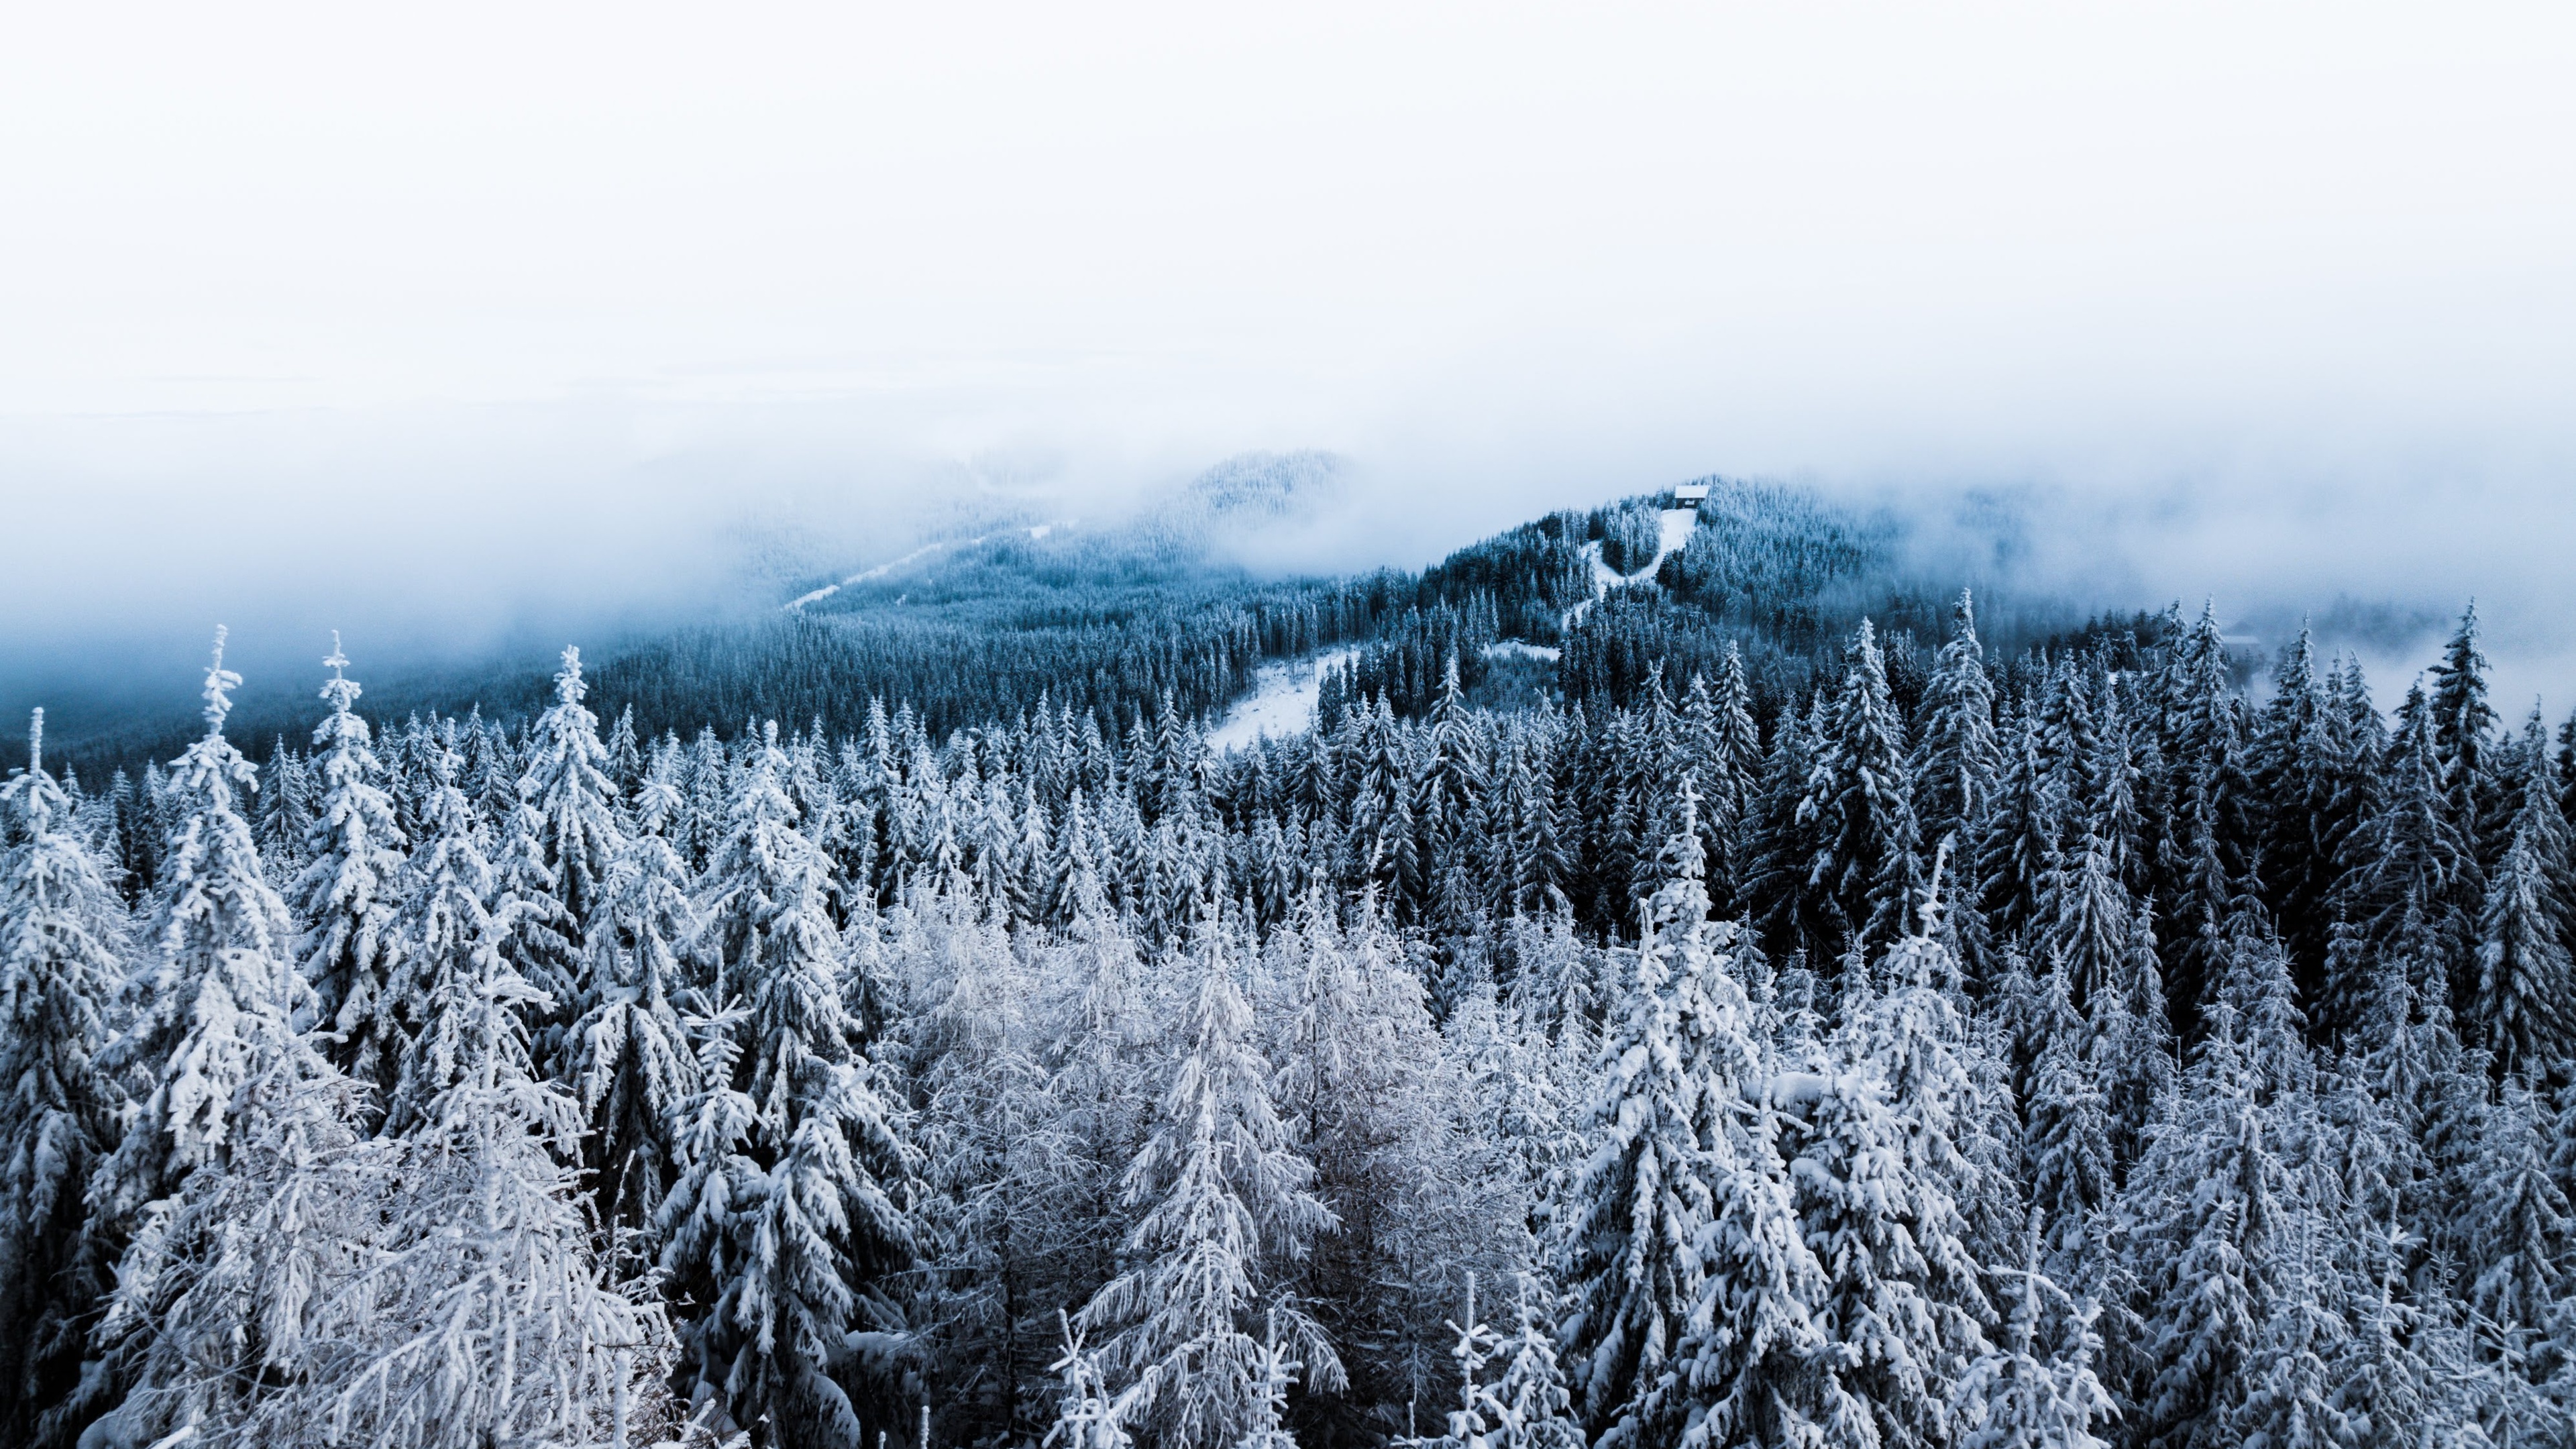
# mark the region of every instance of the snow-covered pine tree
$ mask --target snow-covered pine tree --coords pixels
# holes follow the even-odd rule
[[[2347,876],[2342,888],[2356,901],[2355,920],[2366,920],[2370,942],[2380,951],[2406,951],[2436,970],[2448,1009],[2467,1005],[2477,932],[2472,915],[2482,900],[2483,885],[2472,838],[2459,828],[2445,784],[2430,706],[2419,683],[2409,691],[2383,769],[2386,792],[2382,808],[2365,830],[2361,860],[2367,864]]]
[[[1735,927],[1711,922],[1695,825],[1696,789],[1686,775],[1678,792],[1678,824],[1661,851],[1665,883],[1643,906],[1636,986],[1628,1027],[1604,1045],[1612,1077],[1594,1104],[1594,1155],[1566,1204],[1572,1235],[1563,1259],[1582,1268],[1573,1310],[1625,1334],[1562,1335],[1584,1373],[1587,1419],[1604,1400],[1596,1391],[1605,1370],[1665,1359],[1669,1367],[1652,1377],[1629,1367],[1631,1404],[1608,1403],[1618,1443],[1654,1443],[1676,1430],[1686,1446],[1795,1434],[1815,1399],[1807,1366],[1822,1340],[1809,1311],[1823,1292],[1822,1274],[1802,1241],[1778,1144],[1782,1125],[1765,1044],[1755,1037],[1754,1009],[1737,976]],[[1646,1173],[1669,1170],[1690,1173],[1670,1196]],[[1687,1287],[1689,1296],[1667,1306],[1664,1294]]]
[[[2235,1008],[2223,998],[2210,1009],[2207,1033],[2180,1096],[2156,1127],[2128,1186],[2129,1259],[2148,1306],[2149,1354],[2158,1367],[2141,1405],[2144,1442],[2165,1449],[2233,1449],[2238,1411],[2252,1385],[2244,1377],[2273,1287],[2276,1237],[2287,1183],[2253,1069],[2247,1064]]]
[[[570,1037],[572,1082],[587,1119],[583,1140],[599,1221],[613,1228],[649,1231],[657,1220],[660,1203],[681,1170],[681,1107],[697,1089],[695,1061],[675,998],[692,983],[684,954],[700,928],[684,864],[660,828],[681,804],[667,778],[649,774],[637,789],[638,828],[611,869],[585,945],[585,994]]]
[[[1949,1390],[1969,1359],[1985,1348],[1980,1325],[1992,1316],[1961,1204],[1984,1191],[2012,1192],[2011,1185],[1980,1183],[1956,1144],[1974,1094],[1965,1062],[1963,1030],[1951,1001],[1957,969],[1930,934],[1939,913],[1935,891],[1926,891],[1921,932],[1902,937],[1883,965],[1886,993],[1850,1006],[1836,1046],[1838,1076],[1816,1103],[1793,1166],[1808,1243],[1828,1277],[1819,1317],[1841,1350],[1833,1388],[1858,1401],[1835,1412],[1839,1418],[1870,1420],[1881,1443],[1944,1443]]]
[[[2472,1217],[2467,1238],[2475,1249],[2466,1296],[2470,1305],[2489,1325],[2537,1336],[2551,1333],[2568,1295],[2568,1281],[2576,1271],[2576,1224],[2568,1201],[2549,1172],[2541,1130],[2541,1106],[2525,1084],[2509,1081],[2485,1114],[2469,1205]]]
[[[1052,1122],[1065,1147],[1064,1176],[1051,1195],[1055,1215],[1072,1249],[1065,1272],[1084,1297],[1117,1274],[1119,1242],[1128,1225],[1124,1199],[1124,1175],[1149,1136],[1154,1103],[1146,1057],[1157,1030],[1134,942],[1109,913],[1096,879],[1086,876],[1077,884],[1074,926],[1056,946],[1047,975],[1054,997],[1046,1006],[1058,1034],[1048,1053]]]
[[[1499,1424],[1487,1439],[1487,1449],[1582,1449],[1585,1443],[1558,1356],[1551,1317],[1542,1305],[1545,1295],[1534,1293],[1529,1275],[1522,1276],[1513,1333],[1497,1342],[1495,1356],[1507,1360],[1487,1397]]]
[[[578,647],[566,647],[555,683],[555,701],[536,721],[533,746],[518,787],[521,798],[534,806],[537,817],[536,837],[554,881],[554,894],[572,920],[576,940],[589,929],[609,886],[609,876],[625,849],[624,828],[618,814],[619,788],[609,772],[615,764],[599,737],[596,717],[588,707]]]
[[[1698,900],[1699,919],[1684,921],[1699,847],[1695,823],[1685,847],[1677,838],[1676,891],[1661,893],[1646,907],[1645,928],[1624,999],[1614,1003],[1601,1054],[1603,1072],[1588,1114],[1589,1155],[1568,1193],[1558,1269],[1569,1295],[1568,1316],[1558,1332],[1569,1356],[1587,1439],[1614,1447],[1663,1442],[1680,1418],[1680,1404],[1665,1393],[1705,1276],[1698,1242],[1715,1215],[1706,1143],[1720,1135],[1713,1084],[1695,1071],[1698,1039],[1714,1028],[1692,1018],[1705,1003],[1706,984],[1688,978],[1709,964],[1703,959],[1674,960],[1675,934],[1704,958],[1705,900]],[[1696,792],[1686,783],[1681,797],[1689,814]]]
[[[260,1398],[243,1437],[268,1445],[368,1443],[403,1449],[465,1449],[519,1442],[594,1443],[624,1431],[614,1420],[657,1381],[670,1353],[659,1305],[619,1287],[596,1250],[578,1179],[580,1110],[569,1095],[534,1075],[522,1012],[542,1012],[546,1004],[502,956],[495,931],[486,930],[437,962],[425,1025],[406,1062],[405,1089],[427,1097],[404,1137],[375,1143],[394,1189],[384,1202],[385,1219],[360,1270],[321,1284],[306,1312],[303,1341],[278,1367],[283,1386]]]
[[[225,1160],[233,1121],[251,1075],[306,1052],[291,1021],[302,987],[286,961],[292,932],[286,906],[270,885],[238,799],[255,784],[255,771],[222,733],[239,676],[221,666],[225,631],[219,628],[204,691],[207,733],[173,762],[167,787],[176,821],[164,852],[146,963],[133,988],[141,1011],[110,1050],[114,1069],[146,1075],[154,1083],[93,1190],[93,1227],[111,1232],[130,1227],[146,1206],[170,1195],[192,1172]]]
[[[1953,634],[1938,654],[1921,708],[1921,731],[1914,755],[1914,799],[1925,845],[1936,849],[1942,841],[1954,839],[1960,851],[1971,845],[1970,831],[1984,816],[2003,761],[1995,730],[1993,685],[1984,665],[1984,649],[1976,633],[1972,595],[1964,589],[1952,613]]]
[[[2250,913],[2235,920],[2226,945],[2224,991],[2238,1013],[2248,1064],[2255,1074],[2263,1102],[2286,1108],[2281,1127],[2294,1125],[2287,1119],[2310,1109],[2316,1082],[2315,1061],[2307,1045],[2306,1024],[2282,943],[2266,924]],[[2303,1140],[2289,1143],[2294,1151],[2305,1148]]]
[[[1907,770],[1903,725],[1889,696],[1885,666],[1871,623],[1863,619],[1848,650],[1846,679],[1832,710],[1800,813],[1818,833],[1817,850],[1809,865],[1806,884],[1826,918],[1838,928],[1832,938],[1813,943],[1810,949],[1840,949],[1846,937],[1890,941],[1906,929],[1905,913],[1919,884],[1921,842]]]
[[[1050,1367],[1060,1382],[1058,1415],[1043,1441],[1043,1449],[1131,1449],[1133,1440],[1126,1426],[1140,1415],[1150,1398],[1149,1385],[1140,1384],[1112,1394],[1098,1354],[1088,1349],[1068,1316],[1059,1310],[1058,1317],[1064,1345],[1062,1356]]]
[[[1820,690],[1803,712],[1793,707],[1782,710],[1762,772],[1760,794],[1748,826],[1750,861],[1740,885],[1767,948],[1779,955],[1814,949],[1812,943],[1834,936],[1834,927],[1816,914],[1808,882],[1821,840],[1807,804],[1823,735],[1825,704]]]
[[[202,1445],[236,1449],[324,1442],[324,1418],[302,1411],[331,1388],[324,1362],[347,1344],[331,1317],[354,1308],[369,1317],[402,1185],[383,1143],[363,1137],[364,1090],[288,1028],[283,1000],[274,997],[241,1013],[262,1023],[231,1099],[224,1150],[147,1208],[117,1270],[117,1288],[95,1336],[101,1357],[88,1366],[79,1392],[47,1418],[40,1441],[108,1445]]]
[[[238,675],[223,668],[221,628],[205,686],[207,733],[175,762],[168,783],[177,818],[166,851],[150,960],[137,984],[144,1010],[111,1051],[155,1083],[90,1192],[93,1251],[119,1245],[118,1289],[78,1392],[48,1416],[47,1434],[69,1434],[103,1410],[116,1415],[108,1442],[154,1443],[185,1424],[205,1443],[262,1443],[243,1427],[302,1348],[311,1286],[344,1277],[364,1251],[379,1211],[357,1132],[362,1096],[293,1026],[303,984],[287,960],[288,912],[269,884],[235,792],[253,785],[254,771],[222,734]]]
[[[2560,784],[2537,709],[2524,734],[2520,805],[2503,857],[2489,877],[2479,929],[2475,1015],[2500,1069],[2538,1075],[2569,1070],[2576,1057],[2576,963],[2565,934],[2572,921],[2570,831],[2560,807]]]
[[[1043,1358],[1043,1309],[1093,1285],[1066,1283],[1060,1274],[1069,1249],[1054,1213],[1056,1191],[1083,1166],[1056,1130],[1056,1102],[1049,1096],[1040,977],[998,926],[998,909],[988,905],[980,918],[948,932],[936,976],[913,983],[922,1006],[911,1015],[904,1050],[911,1059],[912,1098],[921,1104],[910,1137],[921,1152],[923,1189],[913,1214],[924,1272],[910,1298],[912,1326],[953,1369],[955,1377],[933,1382],[953,1433],[1014,1432],[1029,1421],[1023,1410]]]
[[[550,1078],[565,1080],[570,1014],[581,994],[581,929],[559,895],[561,875],[546,859],[548,821],[528,795],[519,793],[514,803],[499,804],[500,823],[491,859],[493,874],[492,915],[503,931],[502,950],[514,969],[546,999],[545,1016],[531,1023],[539,1063]]]
[[[1951,1390],[1949,1406],[1960,1449],[2107,1449],[2108,1442],[2094,1432],[2118,1416],[2119,1406],[2092,1368],[2101,1343],[2094,1331],[2095,1304],[2071,1298],[2030,1260],[2037,1252],[2034,1241],[2021,1268],[2006,1275],[2013,1285],[2002,1294],[2009,1311],[1999,1342],[1973,1360]]]
[[[2277,1293],[2265,1307],[2265,1318],[2245,1371],[2249,1384],[2236,1416],[2237,1441],[2247,1449],[2337,1449],[2354,1442],[2354,1427],[2337,1402],[2330,1363],[2341,1357],[2350,1329],[2333,1305],[2338,1295],[2318,1256],[2314,1215],[2301,1212],[2294,1226],[2296,1244],[2286,1255]]]
[[[2044,937],[2052,959],[2064,965],[2073,1002],[2081,1005],[2118,976],[2130,939],[2135,910],[2102,836],[2088,828],[2071,848],[2072,868],[2063,874],[2055,891],[2055,914]]]
[[[2480,629],[2474,600],[2464,610],[2459,626],[2446,646],[2443,661],[2432,668],[2433,687],[2428,703],[2432,750],[2441,770],[2442,786],[2453,828],[2475,847],[2483,846],[2496,791],[2493,731],[2498,718],[2487,701],[2486,660],[2479,648]],[[2480,860],[2490,858],[2484,849],[2474,850]]]
[[[314,994],[315,1028],[334,1038],[325,1051],[343,1069],[382,1092],[395,1083],[386,1018],[395,1008],[387,996],[398,989],[400,941],[392,926],[397,906],[396,886],[407,845],[384,784],[385,770],[373,751],[370,726],[351,709],[361,690],[344,672],[348,663],[335,630],[333,653],[322,662],[333,672],[320,693],[332,710],[314,733],[322,793],[304,852],[308,862],[294,888],[294,915],[304,928],[298,944],[298,966]]]
[[[2238,910],[2255,831],[2246,776],[2244,706],[2233,690],[2226,652],[2212,605],[2205,604],[2202,615],[2176,648],[2168,669],[2164,755],[2172,775],[2168,828],[2171,848],[2157,902],[2170,912],[2171,928],[2164,933],[2178,1011],[2196,1014],[2218,988],[2228,923]]]
[[[2262,809],[2260,881],[2303,985],[2313,992],[2319,980],[2333,918],[2329,902],[2339,868],[2340,833],[2348,827],[2336,802],[2350,766],[2345,756],[2345,737],[2327,684],[2319,680],[2310,632],[2304,625],[2294,643],[2284,650],[2274,673],[2275,692],[2259,716],[2250,748],[2250,782]]]
[[[1323,1306],[1317,1320],[1336,1343],[1371,1344],[1373,1352],[1343,1360],[1357,1393],[1372,1401],[1410,1400],[1435,1391],[1444,1378],[1443,1279],[1456,1272],[1511,1270],[1527,1262],[1526,1208],[1505,1143],[1477,1110],[1466,1081],[1430,1020],[1419,979],[1404,962],[1404,946],[1377,918],[1374,898],[1365,893],[1351,929],[1337,927],[1327,901],[1311,900],[1295,932],[1273,936],[1270,966],[1276,1096],[1292,1147],[1313,1167],[1312,1192],[1334,1219],[1309,1246],[1293,1280],[1302,1300]],[[1491,985],[1480,978],[1467,994],[1489,998]],[[1439,1278],[1422,1273],[1423,1264],[1440,1264]]]
[[[891,1327],[894,1315],[885,1280],[911,1260],[912,1236],[906,1213],[913,1158],[839,988],[840,943],[827,911],[828,861],[795,826],[795,808],[779,784],[786,761],[768,725],[746,761],[729,835],[704,874],[700,946],[718,965],[718,981],[747,1001],[727,1084],[746,1110],[705,1119],[729,1130],[693,1141],[692,1160],[663,1206],[664,1262],[704,1308],[684,1329],[692,1375],[725,1396],[734,1422],[749,1426],[767,1414],[771,1441],[787,1449],[849,1442],[860,1430],[848,1393],[832,1376],[852,1329]]]
[[[1798,1190],[1797,1217],[1827,1281],[1813,1311],[1831,1346],[1816,1356],[1825,1367],[1819,1415],[1828,1429],[1863,1441],[1915,1445],[1947,1439],[1944,1325],[1921,1285],[1928,1270],[1907,1229],[1917,1207],[1900,1125],[1888,1107],[1885,1082],[1848,1061],[1818,1097],[1799,1135],[1800,1153],[1790,1165]]]
[[[1999,731],[2003,744],[2003,762],[1985,813],[1978,824],[1973,876],[1980,915],[1999,940],[2011,940],[2038,919],[2059,866],[2058,835],[2064,803],[2052,795],[2040,751],[2037,723],[2026,714]]]
[[[273,741],[267,764],[267,781],[250,807],[254,839],[270,869],[280,880],[294,880],[306,864],[305,853],[317,817],[315,772],[311,763],[288,747],[282,734]]]
[[[1446,1412],[1444,1435],[1411,1437],[1397,1442],[1412,1449],[1486,1449],[1501,1417],[1490,1387],[1482,1381],[1486,1364],[1496,1355],[1500,1342],[1499,1335],[1478,1317],[1475,1274],[1466,1274],[1464,1323],[1451,1319],[1447,1325],[1455,1337],[1450,1352],[1457,1376],[1458,1407]]]
[[[1128,1172],[1128,1199],[1147,1208],[1127,1239],[1131,1267],[1102,1287],[1078,1315],[1084,1330],[1110,1332],[1102,1351],[1115,1379],[1130,1387],[1151,1385],[1149,1418],[1158,1442],[1179,1449],[1219,1449],[1254,1431],[1271,1411],[1271,1357],[1249,1323],[1300,1244],[1331,1224],[1330,1213],[1307,1191],[1313,1168],[1293,1151],[1270,1099],[1268,1066],[1251,1044],[1252,1011],[1236,983],[1228,929],[1207,909],[1194,946],[1196,987],[1183,1027],[1185,1045],[1173,1069],[1153,1136]],[[1342,1382],[1338,1356],[1308,1318],[1291,1304],[1271,1303],[1284,1313],[1310,1385],[1332,1390]]]
[[[1583,1144],[1575,1125],[1565,1066],[1534,1012],[1497,1000],[1489,980],[1479,979],[1442,1029],[1444,1048],[1468,1096],[1467,1120],[1450,1125],[1450,1135],[1478,1158],[1495,1151],[1505,1171],[1482,1182],[1458,1185],[1473,1193],[1501,1191],[1526,1197],[1532,1229],[1552,1215],[1554,1197],[1567,1170],[1580,1161]]]
[[[2109,1116],[2115,1160],[2126,1165],[2142,1152],[2147,1127],[2182,1075],[2163,988],[2163,969],[2156,951],[2151,906],[2141,903],[2133,919],[2128,944],[2112,987],[2087,1004],[2093,1062]]]
[[[385,1131],[405,1132],[426,1112],[438,1084],[410,1082],[405,1075],[417,1060],[411,1044],[432,1010],[431,989],[441,971],[491,942],[502,928],[492,917],[497,874],[485,854],[481,818],[459,782],[463,758],[453,731],[443,729],[428,743],[424,766],[429,790],[419,813],[426,835],[405,865],[400,884],[401,904],[395,925],[405,972],[366,1021],[350,1028],[352,1044],[391,1086],[386,1097]]]
[[[2110,1124],[2091,1054],[2090,1030],[2073,1008],[2063,968],[2052,969],[2044,989],[2042,1045],[2032,1072],[2025,1151],[2032,1204],[2039,1227],[2041,1258],[2034,1266],[2058,1283],[2105,1301],[2115,1190]]]
[[[109,1038],[128,934],[125,912],[103,865],[74,833],[70,798],[44,767],[43,710],[35,710],[30,727],[28,767],[0,788],[0,896],[0,1082],[9,1086],[0,1099],[0,1377],[0,1445],[30,1443],[39,1413],[61,1400],[76,1384],[86,1326],[109,1287],[107,1263],[81,1253],[83,1217],[91,1178],[115,1145],[127,1092],[99,1058]]]
[[[619,799],[630,799],[635,788],[642,782],[647,765],[645,753],[637,733],[632,704],[623,707],[606,745],[607,754],[606,773]]]

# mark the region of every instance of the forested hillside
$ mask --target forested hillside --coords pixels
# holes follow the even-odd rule
[[[2576,1444],[2576,725],[2497,717],[2472,612],[2394,710],[2304,636],[2252,671],[2205,607],[2080,624],[2036,606],[1988,638],[1968,595],[1914,578],[1889,527],[1774,488],[1722,484],[1671,550],[1658,497],[1541,519],[1410,576],[1263,582],[1192,542],[1030,527],[945,551],[938,570],[850,581],[770,621],[559,664],[543,710],[370,715],[336,648],[297,739],[255,767],[236,746],[220,653],[196,741],[139,769],[64,771],[36,731],[0,810],[0,1445],[645,1444],[1714,1449],[1719,1446]],[[1314,728],[1217,755],[1203,727],[1262,659],[1349,641]]]

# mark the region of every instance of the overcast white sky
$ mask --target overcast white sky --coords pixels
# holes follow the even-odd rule
[[[1331,447],[1449,516],[1387,533],[1393,550],[1426,550],[1528,511],[1724,470],[1901,490],[1991,481],[2114,501],[2163,594],[2421,586],[2576,600],[2560,579],[2576,522],[2576,11],[2562,5],[2023,4],[593,5],[589,4],[21,6],[0,46],[0,489],[68,542],[14,555],[0,598],[35,636],[118,613],[198,617],[290,573],[328,507],[356,553],[403,541],[428,559],[390,572],[315,564],[315,587],[509,595],[549,557],[586,583],[697,539],[745,494],[813,506],[958,470],[1081,481],[1182,473],[1247,447]],[[598,498],[631,496],[623,523],[587,532]]]

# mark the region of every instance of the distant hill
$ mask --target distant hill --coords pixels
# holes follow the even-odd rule
[[[1094,711],[1113,729],[1169,700],[1183,713],[1207,717],[1250,690],[1261,663],[1331,647],[1357,647],[1336,688],[1386,694],[1401,714],[1425,707],[1449,658],[1488,702],[1626,701],[1658,666],[1676,684],[1712,664],[1729,639],[1749,654],[1767,697],[1793,696],[1812,672],[1814,652],[1865,612],[1880,620],[1900,679],[1908,651],[1934,640],[1959,580],[1912,576],[1903,526],[1795,487],[1720,479],[1678,539],[1662,534],[1670,491],[1550,514],[1459,549],[1431,568],[1332,576],[1269,572],[1242,561],[1265,538],[1327,517],[1346,499],[1348,468],[1329,453],[1238,456],[1117,516],[1075,517],[1023,498],[958,509],[932,534],[842,572],[778,575],[765,602],[711,611],[700,623],[619,639],[585,641],[596,705],[610,717],[630,707],[647,733],[770,718],[856,730],[874,703],[912,711],[936,734],[1047,707]],[[507,723],[539,709],[554,661],[552,645],[479,666],[370,673],[363,707],[382,716],[475,710]],[[55,747],[93,770],[172,755],[197,729],[189,716],[129,718],[63,701]],[[279,735],[300,744],[316,713],[303,687],[245,691],[231,731],[257,750]],[[2060,605],[2019,612],[1987,602],[1989,637],[2004,643],[2082,626]]]

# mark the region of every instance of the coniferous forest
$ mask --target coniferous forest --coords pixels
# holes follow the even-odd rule
[[[1956,588],[1886,587],[1883,537],[1779,490],[1723,486],[1673,547],[1654,499],[1548,517],[1415,574],[1225,587],[1133,573],[1084,608],[985,593],[918,626],[849,596],[763,625],[561,661],[535,708],[375,713],[336,642],[292,737],[246,755],[219,635],[195,739],[173,753],[71,769],[35,727],[0,816],[0,1446],[494,1445],[1538,1449],[2520,1446],[2576,1443],[2576,727],[2499,709],[2472,610],[2402,691],[2300,638],[2250,661],[2207,609],[1997,631]],[[1313,728],[1217,751],[1207,728],[1266,661],[1334,647]],[[976,565],[987,586],[1035,568],[1027,540]]]

